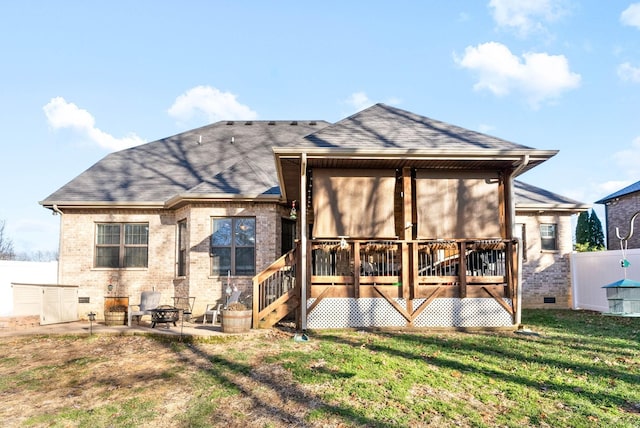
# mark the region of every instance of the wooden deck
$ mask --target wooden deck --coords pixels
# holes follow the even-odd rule
[[[346,240],[311,240],[308,245],[306,296],[313,301],[306,310],[311,313],[325,298],[349,298],[354,299],[383,298],[411,324],[436,298],[492,298],[508,313],[513,317],[517,308],[516,290],[517,270],[515,242],[506,240],[461,240],[405,241],[401,240],[383,241]],[[271,326],[287,315],[299,309],[301,298],[300,282],[297,274],[300,270],[299,247],[281,258],[254,278],[254,328]],[[398,299],[408,302],[405,306],[399,304]],[[420,304],[413,307],[414,300],[419,300]]]

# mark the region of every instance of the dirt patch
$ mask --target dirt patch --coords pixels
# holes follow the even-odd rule
[[[106,413],[104,426],[117,425],[114,421],[131,407],[141,406],[143,418],[135,425],[161,427],[188,426],[188,414],[194,407],[208,408],[211,413],[204,417],[213,424],[223,426],[270,426],[274,427],[300,425],[315,400],[300,388],[288,388],[292,383],[289,374],[278,365],[258,364],[265,356],[279,349],[280,344],[290,341],[290,335],[275,330],[266,337],[235,337],[215,343],[192,343],[170,342],[146,336],[22,337],[0,338],[0,418],[5,426],[20,426],[28,420],[34,426],[50,426],[56,415],[86,412]],[[221,382],[241,393],[216,396],[215,403],[203,406],[202,401],[211,399]],[[62,422],[62,426],[77,426],[70,417],[69,424]]]

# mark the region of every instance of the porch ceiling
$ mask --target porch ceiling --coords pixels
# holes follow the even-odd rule
[[[557,150],[519,150],[511,151],[485,150],[474,153],[467,151],[446,151],[386,150],[382,153],[373,151],[334,149],[327,150],[282,148],[274,147],[274,153],[279,179],[282,186],[282,196],[287,200],[298,200],[300,193],[300,172],[302,155],[306,154],[308,168],[372,169],[401,169],[405,167],[420,169],[465,170],[514,171],[514,177],[538,165],[556,154]]]

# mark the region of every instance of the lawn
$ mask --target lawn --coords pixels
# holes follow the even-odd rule
[[[313,331],[308,342],[293,341],[291,332],[275,329],[262,336],[230,337],[204,342],[170,342],[158,337],[136,336],[76,336],[18,337],[0,339],[0,416],[4,426],[91,427],[205,427],[214,426],[273,427],[307,426],[312,427],[418,427],[422,426],[503,427],[640,427],[640,319],[603,316],[593,312],[525,310],[523,314],[524,334],[509,332],[447,332]]]

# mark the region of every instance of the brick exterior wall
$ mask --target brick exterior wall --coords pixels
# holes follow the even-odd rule
[[[222,303],[227,282],[227,275],[211,276],[211,260],[209,254],[212,217],[250,216],[256,218],[256,271],[261,271],[281,255],[281,219],[289,214],[287,209],[274,203],[229,203],[207,204],[188,204],[176,210],[79,210],[67,209],[61,219],[61,237],[59,284],[79,285],[79,297],[89,297],[89,303],[79,303],[79,317],[86,320],[88,312],[96,312],[98,321],[103,319],[105,299],[109,297],[128,297],[130,305],[138,303],[142,291],[155,289],[163,294],[161,304],[173,304],[173,297],[196,296],[193,317],[202,316],[207,304]],[[527,257],[523,267],[523,307],[570,308],[570,281],[569,254],[572,250],[572,235],[570,214],[517,214],[516,221],[525,225]],[[124,269],[94,268],[94,257],[96,225],[100,222],[147,222],[149,226],[149,247],[148,268]],[[177,277],[177,222],[186,219],[188,239],[187,276]],[[540,223],[554,223],[558,225],[558,251],[550,252],[541,251],[539,227]],[[252,289],[251,276],[235,276],[231,281],[243,292],[243,296],[250,296]],[[555,304],[544,303],[544,297],[555,297]]]
[[[248,216],[256,218],[256,268],[258,273],[280,256],[281,218],[287,215],[286,210],[273,203],[220,203],[187,205],[174,211],[164,210],[79,210],[67,209],[61,219],[61,237],[59,283],[79,286],[79,297],[88,297],[90,302],[79,304],[79,317],[86,320],[88,312],[96,312],[98,321],[104,319],[104,304],[108,297],[129,297],[129,304],[138,304],[141,291],[154,290],[162,292],[161,304],[173,305],[173,297],[196,296],[193,314],[196,317],[202,315],[207,305],[223,301],[228,276],[212,276],[209,249],[212,217]],[[148,268],[117,269],[94,268],[96,222],[147,222],[149,226]],[[177,222],[186,219],[189,244],[187,259],[187,276],[177,278]],[[232,277],[232,282],[247,296],[252,293],[252,277],[244,276]]]
[[[630,221],[633,215],[640,211],[640,192],[636,192],[621,197],[605,205],[605,210],[607,237],[607,249],[612,250],[620,250],[620,241],[617,237],[615,228],[618,227],[621,236],[625,237],[630,232]],[[627,242],[627,248],[640,248],[640,218],[636,218],[634,226],[634,233]]]
[[[573,250],[571,214],[541,213],[516,213],[516,223],[524,225],[526,253],[526,258],[523,262],[522,308],[552,308],[565,309],[571,307],[571,287],[570,254]],[[546,251],[541,249],[540,224],[557,224],[557,251]],[[555,303],[544,303],[545,298],[555,298]]]

